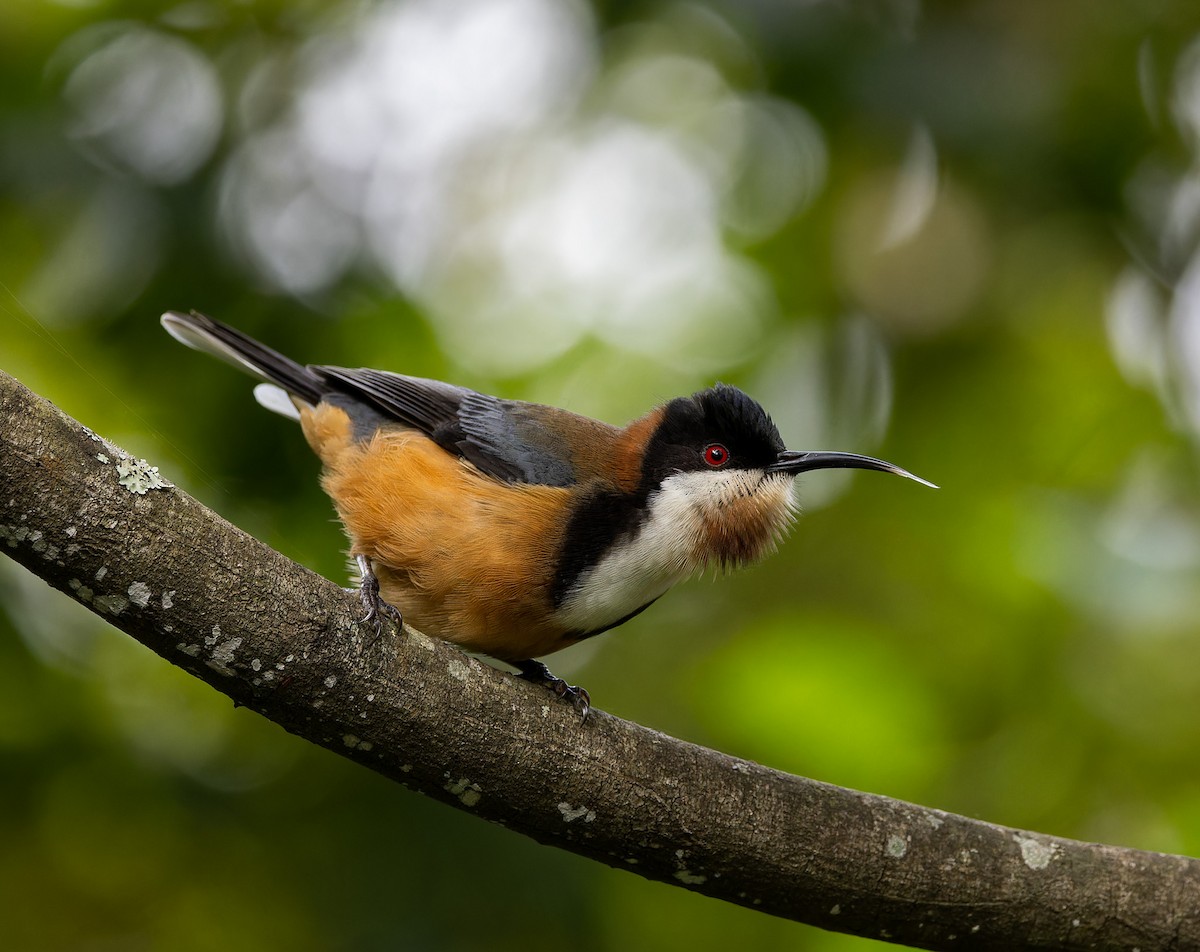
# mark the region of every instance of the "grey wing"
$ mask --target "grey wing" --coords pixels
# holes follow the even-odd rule
[[[563,447],[543,433],[530,404],[500,399],[440,381],[368,369],[352,369],[322,366],[311,368],[335,390],[350,395],[388,419],[419,430],[448,451],[466,459],[483,472],[503,481],[566,487],[575,482],[574,468],[560,454]],[[373,420],[369,421],[372,429],[378,424]]]

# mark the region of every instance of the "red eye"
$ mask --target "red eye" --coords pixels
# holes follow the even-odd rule
[[[725,446],[718,443],[708,445],[705,449],[703,455],[706,463],[711,467],[719,467],[727,463],[729,459],[729,453]]]

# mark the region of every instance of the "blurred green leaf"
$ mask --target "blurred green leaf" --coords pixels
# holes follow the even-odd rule
[[[891,1],[806,4],[568,4],[535,0],[89,4],[42,1],[0,5],[0,365],[88,425],[159,465],[168,478],[292,557],[344,583],[344,538],[318,485],[318,466],[292,424],[258,409],[245,377],[178,347],[156,325],[165,308],[205,309],[307,362],[386,367],[623,421],[670,397],[724,378],[762,397],[792,447],[880,454],[940,484],[937,493],[874,474],[808,474],[797,489],[803,514],[776,556],[738,577],[685,585],[625,627],[555,659],[607,709],[775,767],[1016,825],[1152,849],[1200,852],[1196,707],[1200,593],[1200,303],[1200,10],[1193,1],[964,5]],[[519,949],[561,940],[581,950],[785,945],[811,951],[868,945],[724,906],[546,849],[415,798],[230,706],[16,569],[0,565],[0,887],[15,949]]]

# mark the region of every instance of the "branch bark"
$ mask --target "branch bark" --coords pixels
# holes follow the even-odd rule
[[[422,793],[531,837],[652,879],[823,928],[931,949],[1200,950],[1200,861],[1025,832],[785,774],[699,747],[595,710],[586,724],[545,692],[415,632],[376,640],[357,624],[358,599],[251,538],[0,371],[0,550],[195,677],[291,731]]]

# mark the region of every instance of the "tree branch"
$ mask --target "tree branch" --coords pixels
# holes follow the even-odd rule
[[[1200,949],[1200,862],[1192,859],[1074,841],[1004,827],[792,776],[683,742],[597,711],[582,726],[573,708],[440,642],[412,633],[376,640],[357,624],[358,599],[250,537],[0,372],[0,549],[170,661],[285,728],[416,790],[533,838],[653,879],[824,928],[932,949]]]

